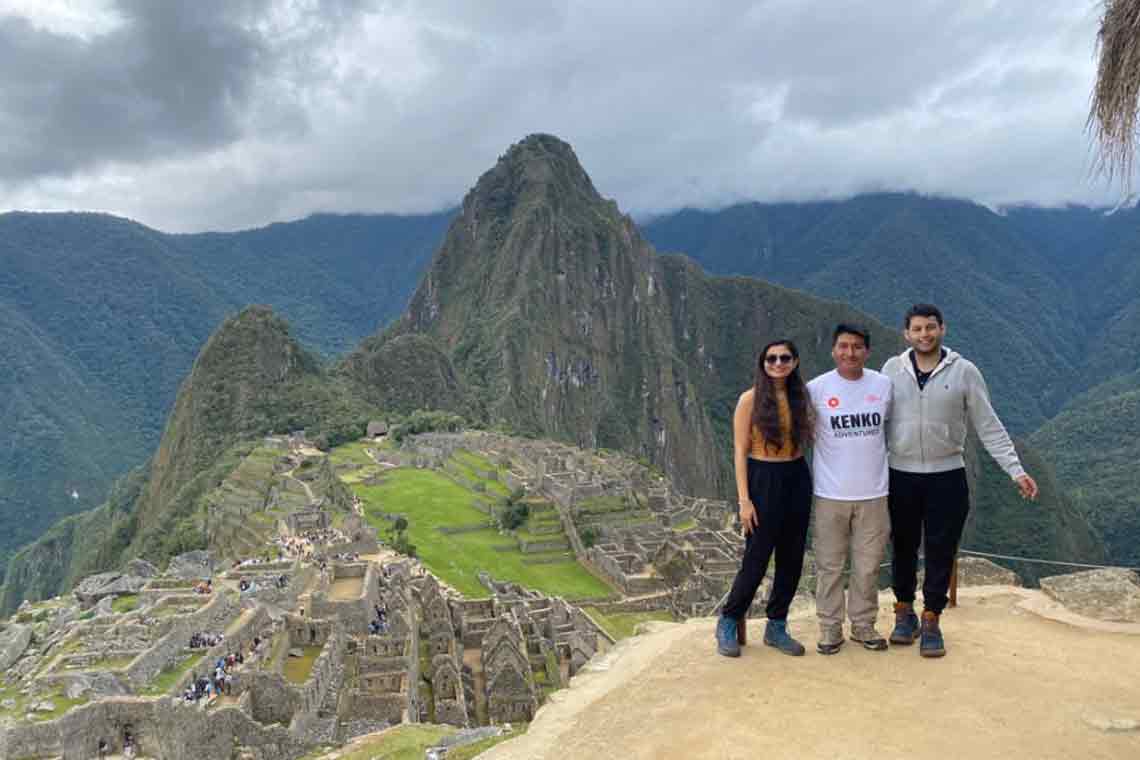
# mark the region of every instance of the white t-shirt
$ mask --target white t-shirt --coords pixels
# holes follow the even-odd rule
[[[864,369],[862,377],[858,381],[845,380],[836,369],[814,378],[807,385],[817,415],[813,459],[813,487],[815,495],[831,499],[849,501],[871,499],[887,495],[889,479],[885,428],[891,405],[892,383],[888,377],[870,369]]]

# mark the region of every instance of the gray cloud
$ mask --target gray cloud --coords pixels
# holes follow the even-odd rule
[[[77,172],[107,160],[144,161],[152,157],[206,149],[238,139],[243,108],[266,49],[261,38],[240,26],[231,2],[155,3],[141,0],[119,4],[126,22],[115,31],[86,42],[34,28],[28,21],[11,17],[0,20],[0,66],[7,73],[0,88],[0,108],[6,125],[0,171],[5,180]]]
[[[1089,145],[1083,129],[1092,75],[1097,6],[1046,0],[1031,5],[961,0],[802,3],[791,0],[706,4],[657,1],[507,2],[259,0],[163,3],[121,0],[115,9],[125,21],[103,35],[80,40],[18,18],[0,19],[0,64],[8,74],[0,84],[0,207],[95,208],[125,214],[166,229],[234,228],[325,210],[420,211],[452,205],[509,144],[532,131],[549,131],[571,141],[600,189],[637,213],[742,201],[839,197],[870,188],[895,188],[969,197],[984,202],[1112,202],[1112,190],[1088,181]]]

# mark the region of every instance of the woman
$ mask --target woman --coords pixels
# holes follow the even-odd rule
[[[734,416],[734,458],[741,524],[747,541],[742,563],[722,610],[716,633],[718,652],[726,656],[740,656],[739,625],[746,615],[769,564],[770,557],[775,553],[775,576],[767,608],[767,624],[763,642],[789,655],[804,655],[804,647],[787,632],[787,614],[801,576],[812,497],[811,477],[802,452],[810,442],[814,423],[812,404],[799,373],[799,353],[791,340],[779,340],[768,344],[759,354],[754,387],[741,394]]]

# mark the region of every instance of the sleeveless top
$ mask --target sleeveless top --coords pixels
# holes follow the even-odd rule
[[[776,394],[779,419],[779,424],[783,439],[783,444],[778,446],[776,442],[768,444],[759,428],[753,424],[751,431],[751,443],[749,456],[754,459],[793,459],[801,455],[801,451],[791,442],[791,411],[786,392]]]

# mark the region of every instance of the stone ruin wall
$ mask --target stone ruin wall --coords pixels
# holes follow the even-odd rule
[[[235,681],[235,690],[246,704],[253,719],[259,723],[267,725],[276,723],[288,726],[301,707],[300,690],[279,673],[253,670],[248,673],[242,672]]]
[[[485,676],[488,717],[492,723],[513,722],[523,720],[530,721],[538,707],[538,700],[530,674],[531,668],[524,638],[520,627],[513,615],[503,615],[497,619],[484,637],[482,645],[482,659]]]
[[[379,572],[374,563],[357,563],[345,564],[333,563],[332,568],[332,579],[348,577],[362,577],[361,597],[350,600],[331,600],[324,591],[315,591],[311,594],[310,605],[310,613],[313,618],[322,619],[337,619],[344,625],[348,634],[355,636],[367,634],[369,622],[375,617],[374,606],[380,602],[379,585]]]
[[[16,725],[0,732],[0,758],[60,757],[64,760],[89,760],[96,757],[99,739],[107,740],[113,754],[122,752],[123,730],[129,726],[141,756],[160,757],[166,760],[201,760],[205,758],[231,758],[236,746],[255,748],[263,760],[291,760],[304,754],[308,748],[281,725],[262,726],[237,708],[229,707],[203,712],[172,699],[127,698],[107,698],[75,708],[59,718],[48,722]]]
[[[354,661],[351,669],[354,677],[342,701],[341,716],[351,718],[379,718],[393,724],[411,721],[418,715],[418,702],[416,688],[419,679],[418,638],[415,626],[406,627],[405,632],[365,637],[357,642]]]
[[[125,675],[134,690],[142,688],[164,669],[176,662],[183,655],[192,633],[205,631],[210,632],[222,632],[240,611],[240,605],[223,592],[215,592],[211,601],[195,612],[175,619],[169,631],[152,646],[129,665]]]
[[[346,639],[343,626],[334,624],[324,643],[322,650],[316,659],[309,677],[299,689],[299,707],[289,726],[290,733],[307,743],[334,743],[336,739],[336,703],[343,680]]]
[[[257,584],[257,590],[252,592],[246,592],[242,594],[243,601],[252,600],[277,607],[281,609],[295,609],[297,605],[302,592],[317,572],[313,566],[303,566],[297,571],[285,574],[289,575],[288,585],[283,589],[277,588],[274,582],[275,578],[282,573],[262,575],[252,574],[244,575]]]

